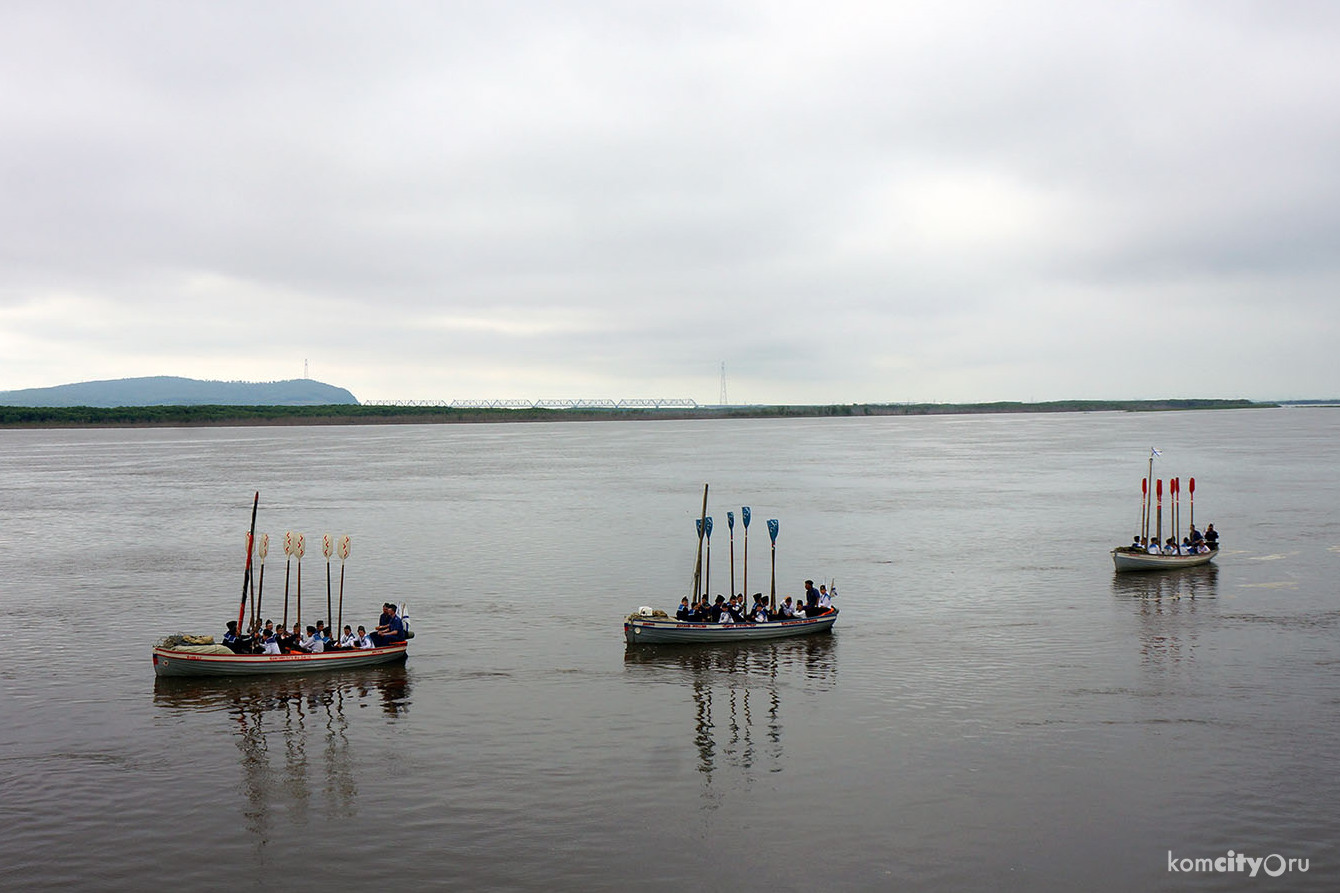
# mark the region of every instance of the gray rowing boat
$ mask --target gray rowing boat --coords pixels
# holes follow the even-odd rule
[[[641,613],[632,614],[624,622],[624,634],[629,645],[651,644],[707,644],[758,641],[830,632],[838,616],[838,609],[832,608],[827,613],[813,617],[763,622],[722,623],[708,623],[680,621],[673,618],[649,616]]]

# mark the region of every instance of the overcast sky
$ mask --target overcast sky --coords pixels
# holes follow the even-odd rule
[[[0,2],[0,390],[149,375],[257,381],[310,377],[348,388],[361,400],[680,398],[717,403],[724,361],[730,402],[801,403],[1187,397],[1340,398],[1340,4],[1287,2],[666,2],[28,2]]]

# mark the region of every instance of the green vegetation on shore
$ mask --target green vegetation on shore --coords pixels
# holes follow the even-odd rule
[[[209,405],[188,406],[80,407],[0,407],[0,427],[87,427],[404,424],[741,418],[769,418],[1125,411],[1130,412],[1257,408],[1279,405],[1242,400],[1174,399],[1170,400],[1120,401],[1075,400],[1038,403],[1008,402],[960,404],[848,404],[805,406],[725,406],[666,409],[549,409],[539,408],[505,409],[370,405],[260,406]]]

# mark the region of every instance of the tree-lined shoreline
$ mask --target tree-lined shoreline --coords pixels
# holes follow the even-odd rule
[[[517,409],[371,405],[260,406],[222,405],[96,407],[32,407],[0,406],[0,428],[157,427],[404,424],[511,423],[524,422],[782,418],[1050,413],[1067,412],[1154,412],[1262,408],[1278,407],[1282,404],[1238,399],[1166,399],[1117,401],[1078,400],[1031,403],[1024,402],[873,404],[704,406],[672,409],[534,408]]]

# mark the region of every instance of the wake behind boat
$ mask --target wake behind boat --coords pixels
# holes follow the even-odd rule
[[[221,645],[210,636],[176,634],[165,638],[152,647],[153,666],[156,676],[244,676],[281,673],[306,673],[334,669],[349,669],[406,661],[408,641],[414,634],[408,629],[408,618],[393,604],[384,604],[382,616],[371,634],[359,625],[357,635],[343,622],[344,564],[350,553],[350,537],[323,536],[323,550],[326,560],[326,615],[302,632],[302,558],[306,549],[304,536],[290,532],[285,535],[286,568],[282,626],[276,631],[271,620],[261,622],[264,591],[264,562],[268,549],[268,535],[255,536],[259,492],[254,499],[241,600],[236,621],[229,620]],[[296,622],[288,635],[290,573],[296,557],[297,570]],[[334,613],[331,580],[331,557],[338,552],[340,561],[339,614]],[[259,558],[259,586],[253,571],[253,553]],[[252,620],[244,626],[249,605]],[[330,627],[332,615],[340,618]]]
[[[708,644],[759,641],[830,632],[840,612],[830,601],[836,594],[836,585],[813,588],[813,582],[806,580],[806,596],[795,603],[787,596],[779,606],[776,595],[776,542],[780,524],[775,518],[767,521],[771,543],[772,569],[769,599],[756,593],[754,605],[746,611],[744,595],[735,593],[734,540],[734,512],[726,512],[730,534],[730,601],[719,594],[713,604],[706,595],[710,588],[710,540],[713,524],[707,513],[708,488],[705,484],[702,513],[697,523],[698,549],[693,582],[693,596],[683,598],[676,616],[644,606],[624,620],[624,634],[627,645],[658,644]],[[742,512],[744,547],[744,591],[748,590],[748,530],[751,518],[750,507],[743,507]],[[706,548],[706,563],[704,567],[704,544]]]
[[[1203,534],[1194,525],[1194,497],[1196,486],[1194,477],[1189,479],[1188,491],[1190,512],[1189,531],[1185,536],[1180,536],[1181,478],[1169,479],[1170,517],[1170,536],[1164,541],[1163,514],[1164,480],[1153,478],[1154,459],[1162,453],[1151,447],[1148,474],[1141,482],[1141,516],[1138,531],[1131,544],[1111,549],[1115,572],[1172,570],[1207,565],[1218,555],[1218,534],[1211,523]]]

